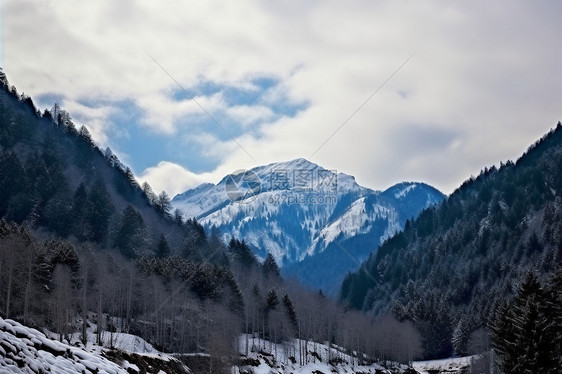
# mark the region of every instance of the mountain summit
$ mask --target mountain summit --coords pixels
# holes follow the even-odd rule
[[[424,209],[442,200],[445,196],[434,188],[422,183],[401,183],[381,192],[358,185],[353,176],[326,169],[303,158],[261,166],[248,170],[240,170],[226,176],[217,185],[206,183],[176,196],[171,200],[174,207],[182,210],[187,218],[195,217],[204,227],[218,229],[225,241],[231,237],[244,238],[260,259],[271,253],[286,275],[294,275],[309,286],[332,293],[348,271],[352,270],[385,240],[403,228],[407,220],[418,215]]]

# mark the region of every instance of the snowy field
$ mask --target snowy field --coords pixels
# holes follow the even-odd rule
[[[446,372],[455,373],[460,371],[469,367],[471,360],[474,356],[470,356],[466,357],[452,358],[446,359],[426,361],[421,361],[413,362],[412,365],[415,370],[421,374],[427,374],[438,371],[441,372]]]
[[[146,372],[155,374],[176,373],[192,373],[172,355],[161,353],[140,337],[122,333],[104,333],[104,342],[108,347],[112,341],[117,351],[112,351],[94,344],[95,336],[91,328],[88,332],[88,342],[85,348],[78,341],[78,334],[72,335],[71,344],[61,343],[55,339],[57,335],[49,332],[45,333],[24,326],[17,322],[0,318],[0,374],[24,373],[29,374],[57,373],[66,374],[76,373],[125,374]],[[242,359],[242,364],[232,368],[232,374],[252,373],[257,374],[279,374],[283,373],[306,374],[330,373],[399,374],[427,374],[437,372],[457,373],[469,366],[472,357],[454,358],[441,360],[413,362],[413,369],[396,363],[390,363],[384,367],[378,364],[368,365],[360,361],[355,352],[350,354],[344,349],[338,346],[294,339],[289,342],[277,344],[247,335],[242,335],[237,342]]]
[[[408,367],[404,365],[395,364],[389,369],[377,364],[367,365],[362,365],[357,358],[345,353],[341,347],[313,342],[294,339],[290,342],[275,344],[268,341],[244,335],[239,339],[239,353],[244,357],[248,351],[247,361],[253,364],[244,366],[232,368],[234,374],[245,372],[257,374],[272,374],[291,373],[300,374],[323,373],[351,373],[378,374],[407,373]]]
[[[104,344],[109,345],[111,340],[120,353],[116,356],[112,351],[94,344],[95,338],[92,327],[88,329],[88,342],[85,347],[79,342],[79,334],[73,334],[69,344],[56,341],[57,334],[49,332],[44,333],[32,328],[26,327],[17,322],[0,318],[0,374],[16,373],[35,374],[51,373],[64,374],[78,373],[121,374],[139,373],[144,372],[157,374],[174,373],[191,373],[188,368],[171,355],[159,352],[138,336],[121,333],[103,333]],[[261,374],[266,373],[366,373],[379,374],[404,373],[407,367],[396,365],[390,370],[378,365],[361,365],[357,358],[346,354],[342,348],[325,344],[295,340],[282,344],[274,344],[268,341],[241,336],[239,340],[240,353],[245,360],[245,365],[232,368],[232,374],[247,373]],[[134,363],[129,361],[131,356],[135,359]],[[159,366],[166,369],[160,371]],[[248,357],[244,356],[247,349]],[[139,362],[143,363],[141,368]]]
[[[17,322],[0,318],[0,374],[23,373],[27,374],[52,373],[63,374],[86,373],[109,374],[121,374],[140,373],[143,369],[150,373],[158,374],[163,373],[158,367],[176,368],[177,372],[189,373],[189,369],[172,357],[158,352],[138,337],[126,334],[119,334],[114,336],[118,346],[139,351],[149,351],[149,353],[137,353],[126,357],[133,357],[144,364],[142,368],[128,361],[125,357],[113,357],[113,361],[109,359],[109,355],[105,349],[89,343],[87,349],[80,348],[51,339],[41,332],[24,326]]]

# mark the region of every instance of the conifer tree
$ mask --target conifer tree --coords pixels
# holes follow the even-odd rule
[[[182,226],[183,224],[183,214],[181,210],[179,209],[175,209],[174,212],[173,217],[174,221],[178,226]]]
[[[255,257],[250,249],[244,241],[240,241],[236,239],[231,239],[228,248],[233,256],[234,260],[238,262],[243,266],[249,268],[256,264],[256,260]]]
[[[163,233],[161,234],[158,242],[156,252],[156,256],[159,258],[164,258],[169,257],[171,250],[170,252],[170,247],[166,238]]]
[[[298,337],[298,319],[292,302],[288,294],[285,294],[282,301],[285,308],[286,314],[290,322],[292,327],[296,337],[297,335]]]
[[[150,185],[145,181],[142,185],[142,189],[149,204],[150,205],[155,205],[155,202],[156,204],[158,198],[154,192],[153,191]]]
[[[168,195],[165,191],[163,191],[157,196],[156,207],[157,209],[164,217],[169,219],[172,218],[171,211],[172,213],[172,207],[170,199]]]
[[[72,232],[80,241],[91,240],[91,232],[87,215],[90,209],[89,204],[90,202],[86,188],[84,183],[82,182],[77,189],[74,195],[73,201],[73,205],[71,214],[72,218]]]
[[[272,254],[268,253],[264,262],[262,265],[262,269],[263,273],[266,278],[275,280],[280,278],[280,271],[278,266]]]
[[[463,315],[458,322],[453,332],[452,341],[455,352],[457,356],[463,356],[467,354],[471,331],[467,317]]]
[[[146,244],[146,227],[142,216],[129,204],[122,213],[120,222],[114,238],[114,245],[126,258],[135,258],[138,252],[145,248]]]
[[[89,208],[90,208],[87,216],[90,228],[91,228],[91,239],[96,242],[101,243],[105,242],[107,236],[110,218],[114,212],[115,208],[111,200],[111,197],[107,190],[105,185],[101,179],[98,179],[94,184],[90,193],[89,199],[90,201]]]
[[[504,373],[542,373],[551,374],[558,373],[562,364],[560,354],[562,335],[558,312],[556,310],[561,301],[557,295],[547,292],[534,274],[529,273],[520,287],[517,296],[510,302],[506,303],[499,308],[492,324],[492,345],[497,356],[498,365]]]

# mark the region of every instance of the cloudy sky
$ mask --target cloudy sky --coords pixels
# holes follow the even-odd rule
[[[39,108],[50,108],[55,101],[71,113],[74,123],[87,126],[100,147],[109,147],[131,168],[141,181],[147,180],[158,191],[165,189],[171,196],[205,181],[216,182],[230,171],[303,156],[327,168],[354,175],[360,184],[380,190],[400,181],[424,181],[450,194],[464,179],[495,163],[516,158],[533,142],[562,119],[562,3],[514,1],[244,1],[142,1],[0,0],[0,64],[18,90],[32,96]]]

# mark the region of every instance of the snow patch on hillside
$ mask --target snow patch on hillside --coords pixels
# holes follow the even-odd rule
[[[356,352],[349,354],[344,348],[326,343],[322,344],[315,342],[296,339],[279,344],[247,335],[242,335],[239,340],[239,350],[242,357],[242,365],[233,367],[232,373],[249,372],[255,374],[277,374],[288,373],[301,374],[324,373],[348,373],[381,374],[398,374],[415,373],[408,366],[390,362],[388,368],[376,363],[368,364],[366,355],[362,360]]]
[[[0,373],[45,373],[49,372],[65,374],[84,373],[88,372],[102,374],[119,374],[140,373],[141,371],[138,366],[124,359],[118,364],[108,358],[110,351],[89,342],[87,349],[77,347],[48,338],[45,334],[35,329],[24,326],[16,321],[0,318]],[[191,371],[173,357],[159,352],[139,337],[127,334],[114,335],[118,346],[124,349],[133,348],[128,352],[141,351],[147,351],[151,353],[135,353],[135,357],[142,357],[164,362],[169,362],[173,361],[182,368],[185,374]],[[164,373],[158,368],[154,368],[153,373]]]
[[[457,373],[466,370],[470,367],[471,361],[475,356],[470,356],[466,357],[462,357],[443,359],[438,360],[422,361],[417,361],[412,363],[413,368],[421,374],[429,374],[437,372]]]
[[[417,184],[411,183],[413,184],[410,184],[401,190],[395,193],[394,195],[396,199],[399,199],[404,197],[412,190],[417,187]]]
[[[389,209],[379,205],[375,205],[372,209],[372,214],[367,214],[366,198],[362,197],[352,203],[348,210],[340,217],[323,228],[318,235],[313,241],[311,246],[307,253],[309,255],[313,255],[315,250],[321,251],[329,244],[341,236],[348,238],[360,234],[368,232],[372,227],[371,223],[378,218],[389,218],[393,215]],[[319,241],[323,241],[323,248],[318,248]],[[395,221],[389,229],[393,231]]]
[[[27,328],[12,320],[5,320],[0,318],[0,365],[3,369],[2,372],[21,373],[41,373],[50,371],[58,373],[79,373],[87,370],[91,372],[120,374],[127,373],[126,369],[107,359],[68,345],[49,339],[42,333],[34,329]]]

